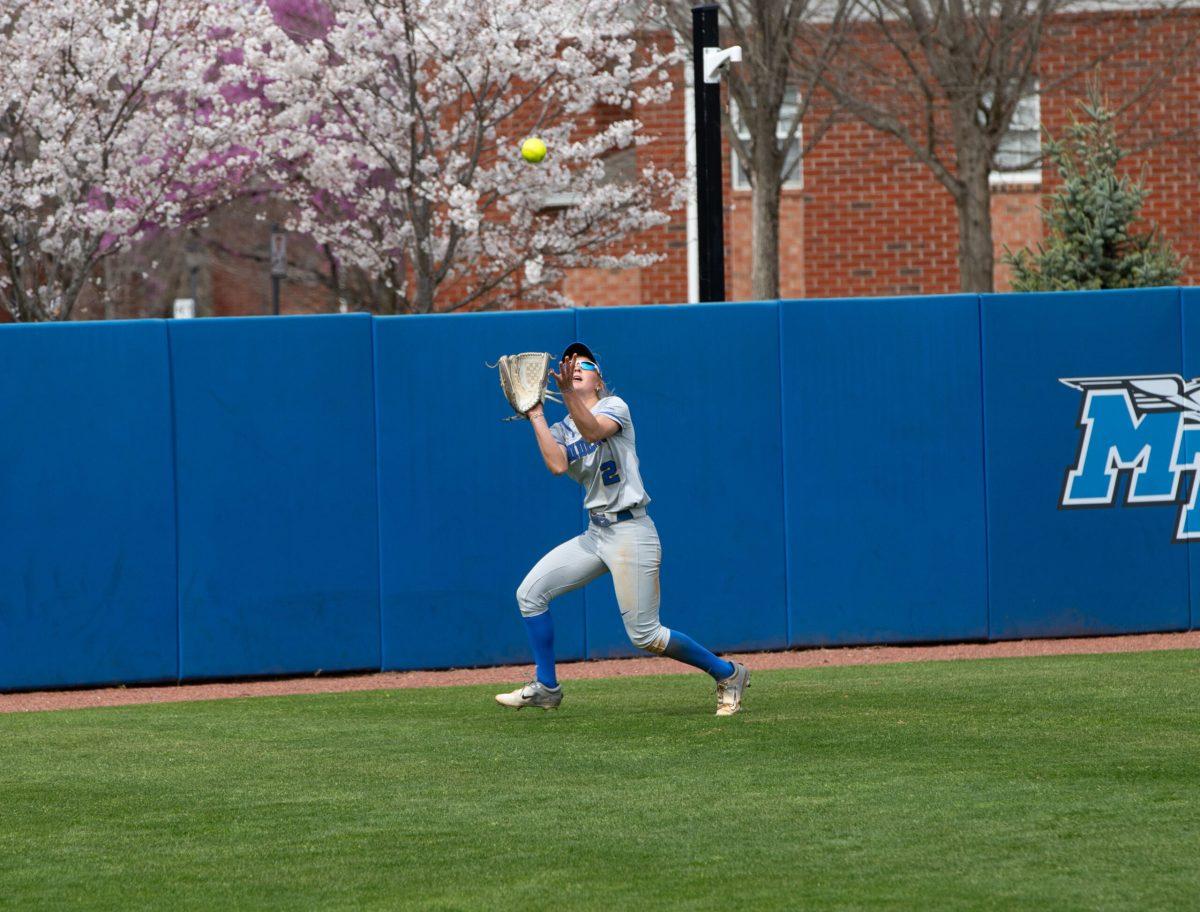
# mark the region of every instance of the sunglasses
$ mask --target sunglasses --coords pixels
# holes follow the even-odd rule
[[[578,360],[575,365],[584,371],[597,371],[598,367],[594,362],[585,360]]]

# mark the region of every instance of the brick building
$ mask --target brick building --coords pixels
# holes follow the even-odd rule
[[[785,185],[781,209],[780,284],[783,297],[826,297],[945,293],[959,291],[957,219],[953,200],[928,169],[918,163],[898,141],[855,121],[836,125],[803,161],[800,178]],[[1141,14],[1145,34],[1132,41],[1134,13],[1100,12],[1063,17],[1047,30],[1037,70],[1044,92],[1023,102],[1009,138],[1015,151],[1037,142],[1039,126],[1060,137],[1092,80],[1115,107],[1134,102],[1117,124],[1122,147],[1141,151],[1130,157],[1126,167],[1144,177],[1149,196],[1143,213],[1190,262],[1182,281],[1192,283],[1200,273],[1200,231],[1195,216],[1200,194],[1200,147],[1195,133],[1200,67],[1176,52],[1200,26],[1200,12],[1184,11],[1164,17]],[[668,303],[688,300],[685,214],[677,212],[671,224],[653,233],[650,244],[667,258],[653,268],[618,274],[581,273],[568,279],[567,289],[579,304]],[[1008,275],[998,258],[1005,245],[1014,250],[1038,242],[1042,233],[1039,207],[1056,176],[1036,171],[993,176],[991,211],[997,261],[996,290],[1008,289]],[[727,292],[733,301],[750,297],[750,189],[735,178],[727,143],[725,175]],[[680,73],[679,90],[664,109],[637,112],[662,139],[648,150],[656,159],[682,174],[684,157],[684,91]],[[1094,71],[1078,72],[1080,58],[1107,57]],[[1144,99],[1136,97],[1155,76],[1162,79]]]

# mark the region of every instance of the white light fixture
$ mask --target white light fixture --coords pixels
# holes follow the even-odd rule
[[[703,61],[704,83],[709,84],[715,84],[720,82],[721,74],[726,71],[732,62],[742,62],[742,50],[740,46],[733,46],[728,48],[704,47],[703,52]]]

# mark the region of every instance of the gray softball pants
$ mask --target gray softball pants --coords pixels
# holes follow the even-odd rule
[[[552,600],[561,594],[578,589],[607,572],[611,573],[616,596],[627,635],[635,647],[661,654],[669,643],[670,631],[659,622],[661,547],[656,527],[648,515],[601,527],[591,521],[586,532],[556,547],[542,558],[527,575],[517,591],[517,599],[522,616],[531,617],[547,611]]]

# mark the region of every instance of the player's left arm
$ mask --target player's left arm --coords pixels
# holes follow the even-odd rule
[[[598,443],[618,433],[621,429],[621,425],[611,418],[601,415],[593,415],[589,412],[586,412],[592,417],[592,422],[596,425],[596,429],[589,435],[584,435],[591,443]],[[575,420],[578,428],[578,419]]]
[[[621,429],[621,425],[614,419],[603,415],[594,415],[586,406],[578,395],[572,392],[570,395],[563,393],[563,401],[570,413],[581,436],[590,443],[598,443],[618,433]]]
[[[581,436],[590,443],[598,443],[618,433],[621,429],[621,424],[614,419],[604,415],[594,415],[586,405],[581,396],[573,389],[573,382],[566,379],[574,376],[576,356],[572,356],[560,364],[560,371],[554,375],[558,383],[563,402],[567,408]]]

